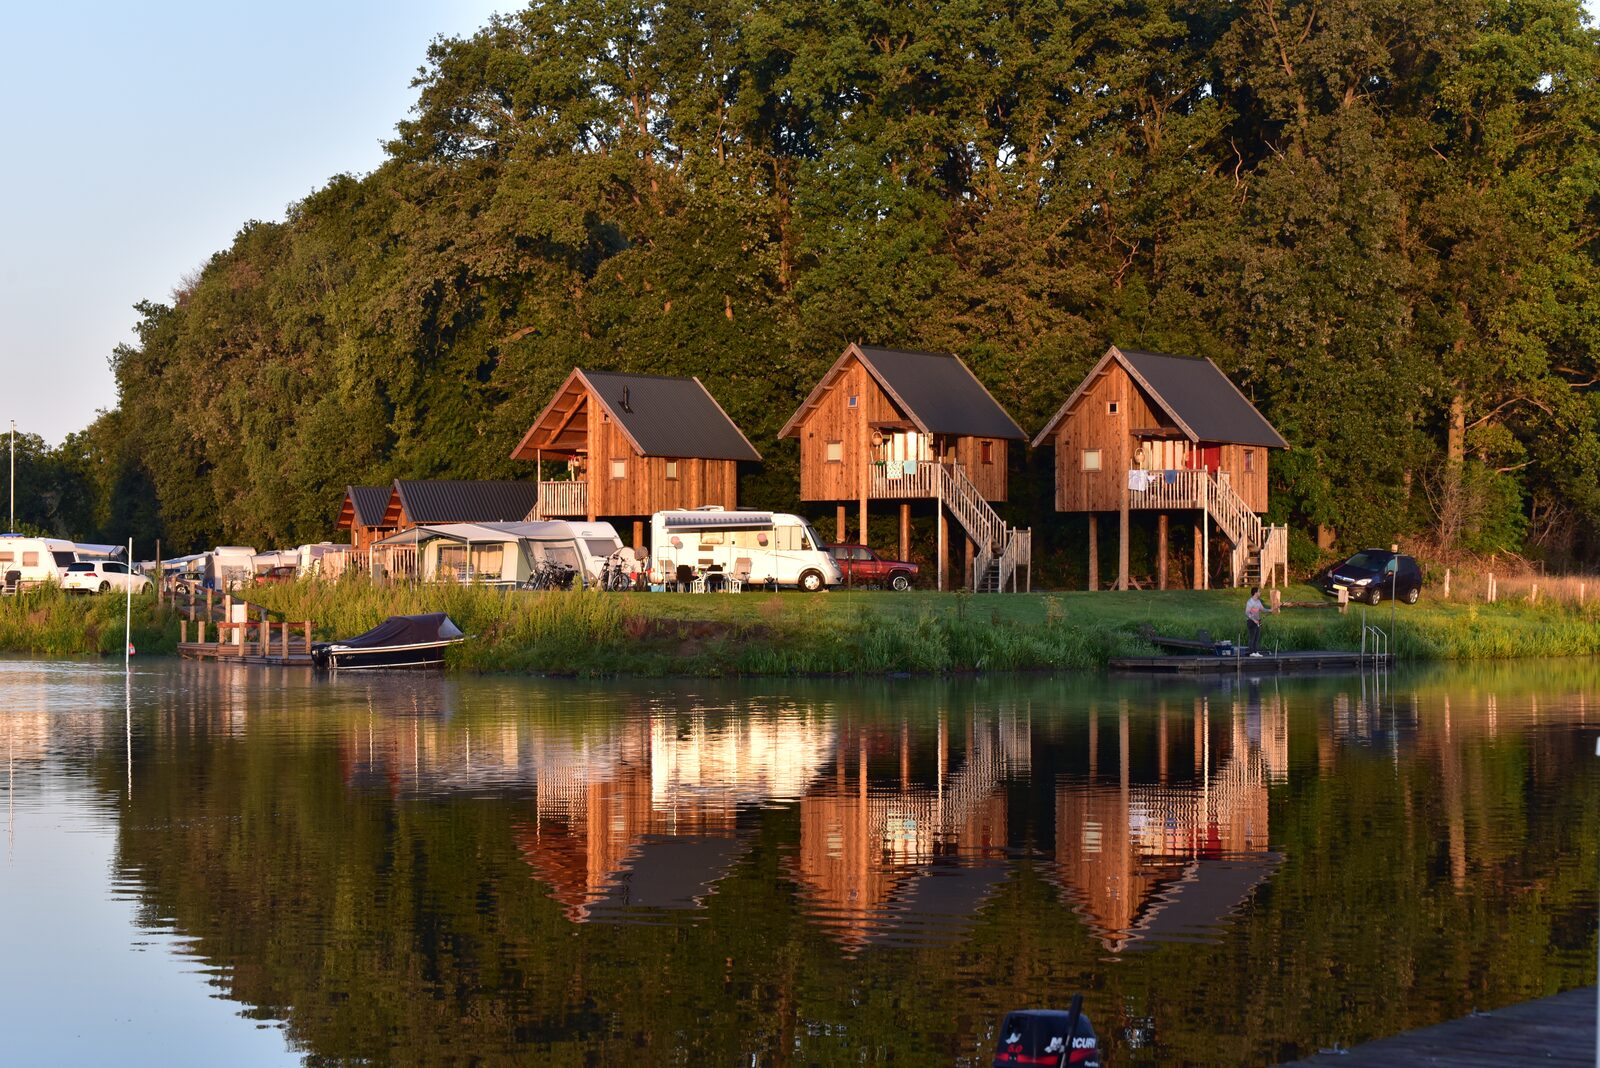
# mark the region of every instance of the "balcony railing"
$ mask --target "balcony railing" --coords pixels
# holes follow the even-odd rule
[[[588,516],[588,483],[584,481],[547,481],[540,483],[538,514],[545,519],[554,516]]]

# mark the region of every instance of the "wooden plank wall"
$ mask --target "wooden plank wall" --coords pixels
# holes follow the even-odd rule
[[[802,419],[797,428],[800,445],[801,499],[807,501],[849,501],[861,498],[868,465],[876,460],[871,438],[874,424],[910,423],[906,416],[860,362],[852,358],[830,388],[824,392],[818,406]],[[981,464],[982,438],[955,437],[953,453],[982,494],[990,501],[1006,501],[1008,441],[992,438],[992,464]],[[827,459],[827,445],[831,440],[841,442],[841,462],[830,463]],[[856,408],[848,406],[851,395],[859,398]]]
[[[588,405],[589,453],[587,474],[590,506],[596,517],[648,516],[659,510],[693,508],[716,504],[729,509],[737,507],[737,463],[732,460],[693,458],[641,457],[634,451],[631,443],[598,403]],[[612,460],[625,461],[626,478],[612,478]],[[672,480],[667,477],[668,459],[677,459],[678,477]]]
[[[1102,376],[1084,392],[1074,410],[1062,419],[1055,433],[1056,507],[1059,512],[1107,512],[1120,510],[1123,477],[1132,464],[1138,443],[1131,432],[1136,429],[1177,429],[1171,419],[1153,405],[1120,365],[1112,362]],[[1266,512],[1269,449],[1254,446],[1222,445],[1220,469],[1229,472],[1233,486],[1255,512]],[[1103,453],[1100,471],[1083,471],[1082,452],[1098,448]],[[1244,452],[1252,451],[1252,472],[1244,472]],[[1108,413],[1108,402],[1118,400],[1120,411],[1115,415]]]

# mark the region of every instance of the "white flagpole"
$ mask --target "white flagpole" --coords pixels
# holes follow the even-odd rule
[[[128,580],[125,587],[126,598],[125,619],[125,674],[131,672],[131,655],[132,651],[131,636],[131,607],[133,567],[133,542],[131,537],[128,541],[126,563]]]

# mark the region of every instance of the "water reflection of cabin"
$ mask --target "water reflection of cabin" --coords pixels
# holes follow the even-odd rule
[[[394,528],[385,525],[385,516],[392,492],[392,487],[348,486],[336,523],[336,530],[350,530],[350,545],[354,550],[364,551],[374,542],[393,532]]]
[[[634,549],[643,549],[644,518],[662,510],[691,509],[709,505],[737,508],[737,462],[759,462],[760,455],[698,379],[591,371],[574,369],[510,455],[513,459],[534,461],[539,486],[538,517],[633,518]]]
[[[847,540],[847,502],[857,501],[859,542],[868,545],[868,500],[899,500],[899,557],[909,554],[911,500],[942,501],[938,511],[941,552],[938,562],[942,589],[948,513],[956,518],[966,537],[966,573],[970,579],[975,559],[989,563],[978,571],[992,571],[991,588],[1013,578],[1027,551],[1026,532],[1009,529],[988,504],[1007,500],[1009,442],[1027,440],[1024,433],[959,358],[950,354],[888,349],[850,344],[780,431],[780,436],[799,439],[802,501],[837,501],[835,541]]]
[[[1111,347],[1038,435],[1033,446],[1052,444],[1056,449],[1056,510],[1089,513],[1089,586],[1098,588],[1098,513],[1117,512],[1121,516],[1118,588],[1128,588],[1128,510],[1158,511],[1157,582],[1162,589],[1167,585],[1169,512],[1195,513],[1195,587],[1206,586],[1204,525],[1213,524],[1232,546],[1230,568],[1233,583],[1275,582],[1280,567],[1287,582],[1287,529],[1264,525],[1259,517],[1268,509],[1268,452],[1288,445],[1232,382],[1208,359]]]

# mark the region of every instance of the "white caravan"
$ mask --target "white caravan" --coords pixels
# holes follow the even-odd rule
[[[669,588],[683,576],[705,577],[715,572],[754,585],[789,586],[812,592],[843,583],[842,573],[815,529],[803,519],[791,514],[740,510],[730,511],[714,506],[687,511],[664,511],[653,514],[650,565],[651,581]]]
[[[36,585],[48,582],[60,582],[68,566],[78,561],[75,543],[70,541],[13,534],[0,535],[0,581],[4,581],[11,572],[17,572],[18,583],[25,585]]]
[[[218,546],[205,556],[205,579],[207,587],[221,592],[249,584],[255,573],[254,560],[257,554],[253,547],[243,546]]]
[[[446,581],[515,586],[528,580],[539,562],[550,561],[572,568],[580,577],[580,586],[594,584],[607,558],[623,546],[611,523],[545,522],[436,524],[415,527],[374,543],[373,549],[403,550],[415,546],[415,572],[422,581]]]

